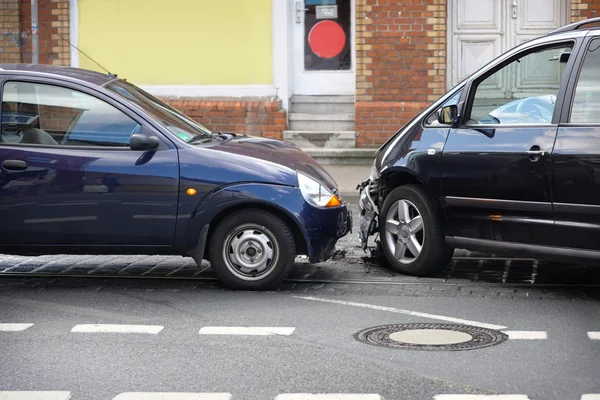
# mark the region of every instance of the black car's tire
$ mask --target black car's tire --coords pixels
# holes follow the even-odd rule
[[[293,235],[286,223],[275,215],[267,211],[259,209],[246,209],[237,211],[223,219],[214,230],[209,245],[209,258],[214,271],[223,284],[232,289],[251,290],[265,290],[278,288],[293,266],[295,255],[295,244]]]
[[[453,251],[445,243],[442,221],[439,215],[438,209],[423,188],[417,185],[409,185],[396,188],[385,198],[379,217],[379,224],[382,250],[389,266],[401,273],[419,276],[427,276],[444,269],[451,259]],[[421,218],[422,231],[418,230],[418,214]],[[398,214],[397,208],[395,213],[393,207],[402,207],[402,214]],[[416,257],[412,249],[419,250],[420,243],[420,252]],[[397,235],[393,234],[397,227]],[[393,220],[395,215],[398,220]],[[404,217],[407,213],[409,217]]]

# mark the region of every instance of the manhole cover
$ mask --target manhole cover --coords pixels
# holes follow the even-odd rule
[[[508,339],[507,335],[502,332],[484,328],[464,325],[423,323],[413,323],[409,324],[400,324],[386,325],[369,328],[359,332],[354,336],[358,340],[368,344],[392,348],[423,350],[434,350],[451,351],[468,350],[497,345]]]

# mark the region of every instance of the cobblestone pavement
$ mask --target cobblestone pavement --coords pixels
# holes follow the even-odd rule
[[[324,290],[337,293],[349,292],[399,294],[418,296],[469,296],[522,298],[575,297],[585,296],[600,297],[600,268],[516,258],[509,258],[458,250],[451,264],[443,271],[434,277],[420,278],[399,274],[369,259],[367,253],[360,248],[358,238],[358,208],[353,205],[355,227],[352,233],[340,240],[337,252],[333,259],[319,264],[309,264],[305,258],[298,258],[296,265],[281,290],[296,290],[305,291]],[[176,256],[117,255],[58,255],[34,257],[7,255],[0,255],[0,287],[26,284],[35,286],[51,284],[73,286],[105,285],[112,286],[159,287],[171,286],[176,289],[200,287],[220,287],[207,261],[199,268],[192,259]],[[100,278],[92,281],[84,278]]]

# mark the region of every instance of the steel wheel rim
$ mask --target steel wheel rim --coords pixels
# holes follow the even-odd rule
[[[243,280],[250,281],[255,281],[263,279],[272,273],[277,263],[279,255],[279,251],[278,244],[272,232],[263,226],[255,224],[245,224],[238,227],[234,230],[226,237],[223,249],[223,258],[229,271],[237,277]]]
[[[407,199],[402,199],[395,202],[390,208],[387,213],[384,226],[386,243],[390,252],[395,259],[402,264],[410,264],[416,261],[422,253],[425,237],[425,231],[422,216],[417,207]]]

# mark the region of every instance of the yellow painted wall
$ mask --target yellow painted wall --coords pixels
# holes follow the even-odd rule
[[[136,84],[150,84],[173,85],[181,84],[218,85],[272,84],[272,0],[79,0],[79,48],[112,72]],[[100,70],[95,64],[80,54],[80,67],[89,69]]]

